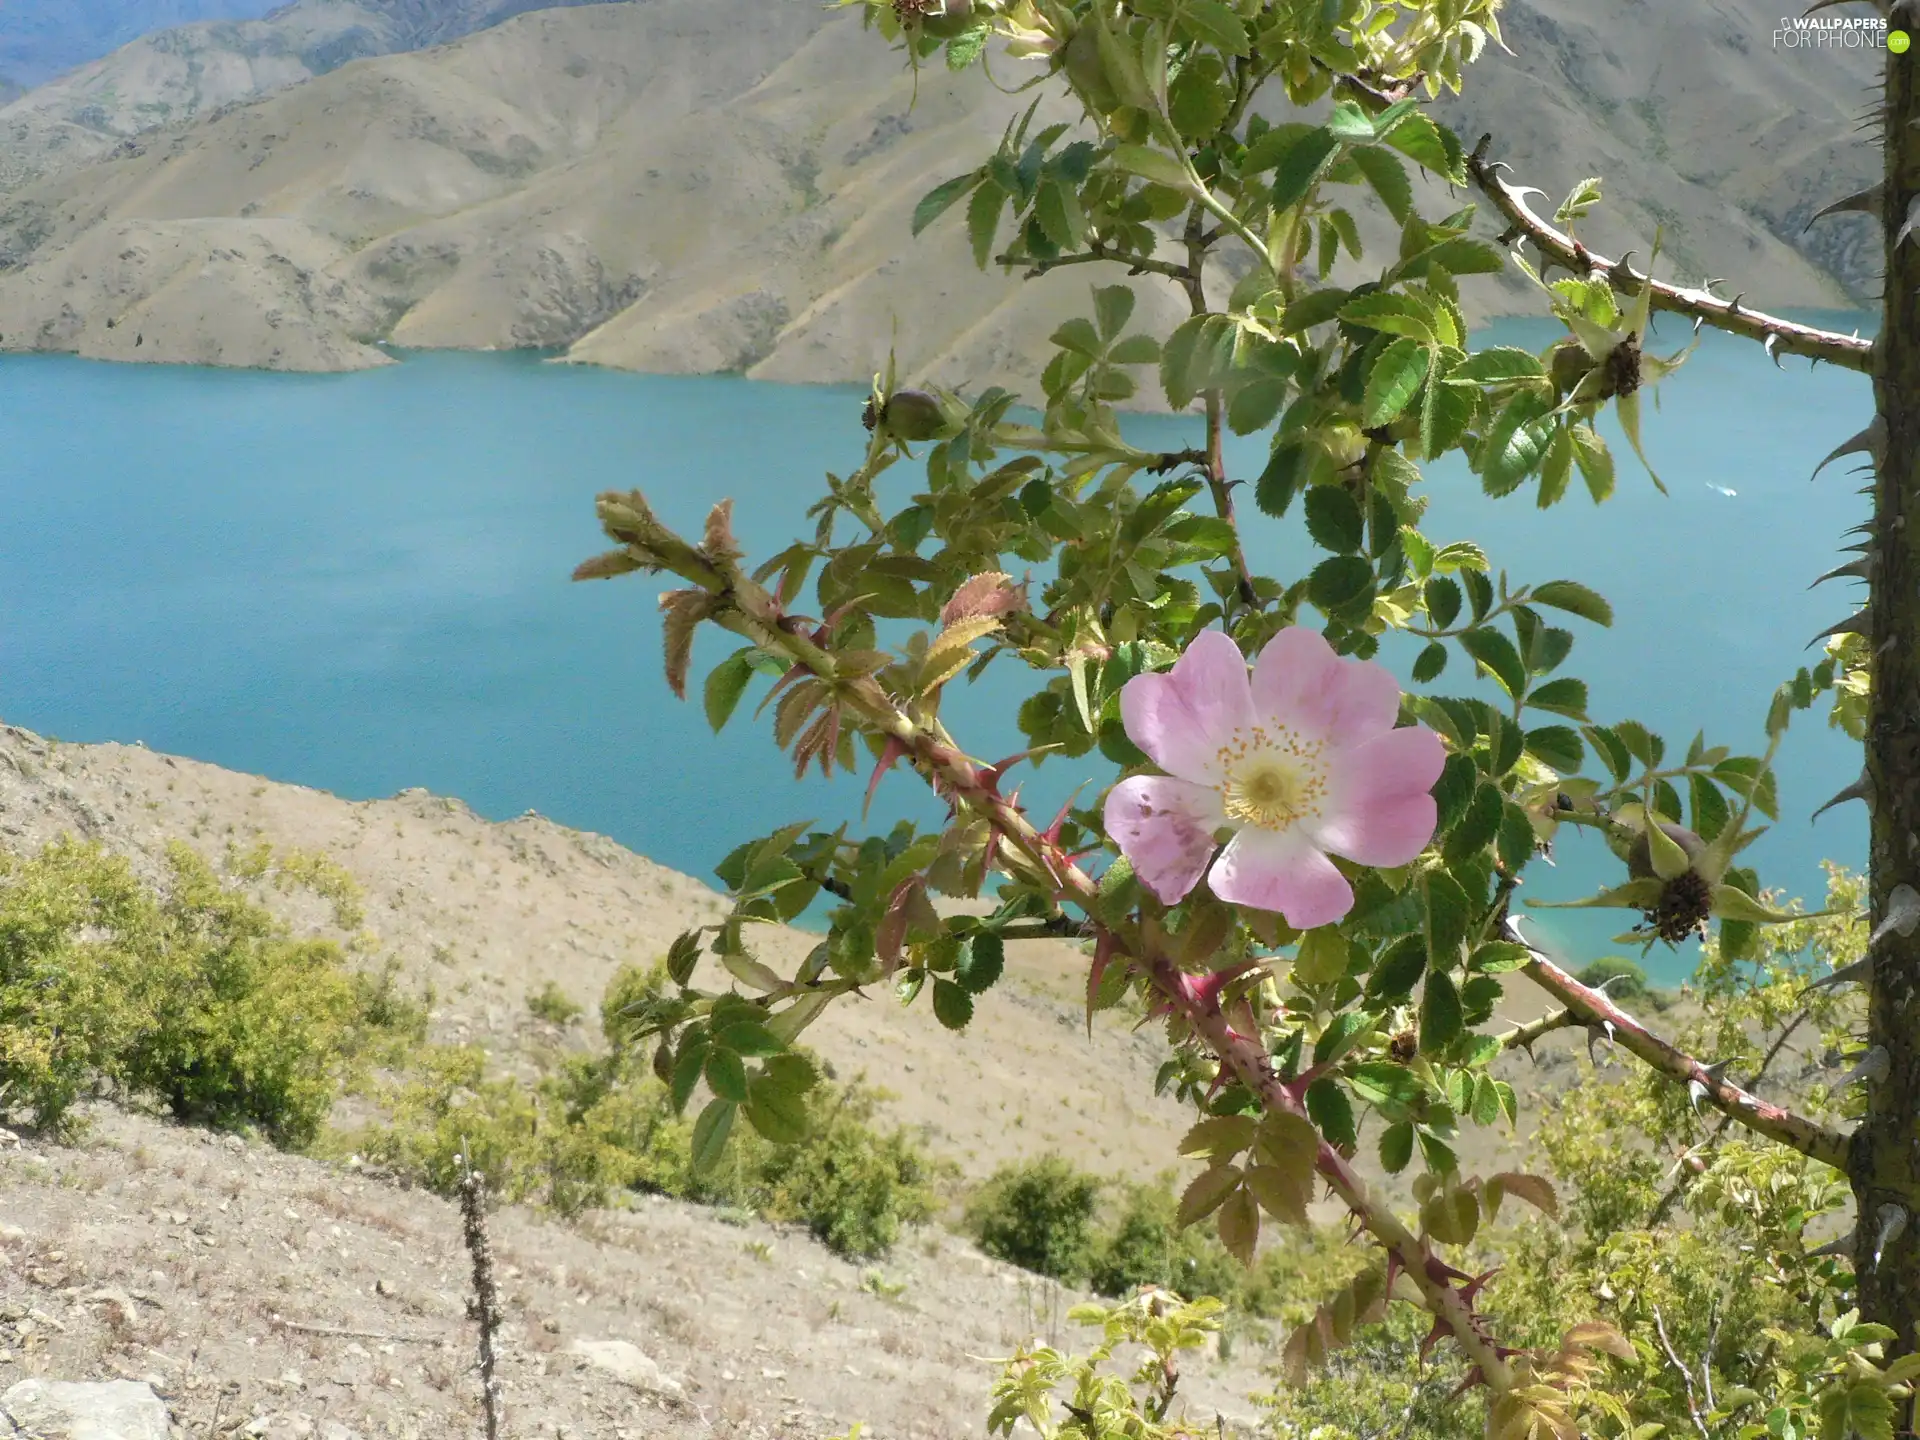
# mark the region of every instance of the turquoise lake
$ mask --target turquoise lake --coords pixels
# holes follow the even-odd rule
[[[0,719],[72,741],[127,741],[363,800],[422,785],[500,820],[532,809],[703,877],[733,844],[788,820],[857,818],[863,782],[812,778],[800,787],[748,705],[720,737],[664,687],[652,581],[571,585],[571,566],[605,546],[592,514],[596,491],[641,487],[669,521],[694,528],[714,500],[733,496],[741,539],[758,555],[811,528],[802,517],[826,470],[847,471],[864,451],[858,387],[782,387],[729,378],[650,377],[549,364],[530,356],[422,354],[383,370],[330,377],[112,365],[36,355],[0,357]],[[1516,582],[1579,578],[1608,594],[1619,616],[1610,632],[1573,620],[1578,640],[1567,668],[1589,680],[1595,719],[1640,718],[1682,750],[1692,735],[1757,752],[1772,689],[1813,657],[1805,642],[1858,599],[1841,581],[1808,592],[1866,508],[1843,462],[1810,485],[1809,471],[1872,413],[1866,379],[1793,360],[1780,371],[1754,346],[1712,333],[1647,411],[1646,441],[1671,494],[1663,497],[1619,442],[1619,493],[1598,509],[1583,494],[1541,513],[1527,493],[1491,502],[1459,463],[1432,468],[1431,536],[1479,541]],[[1809,812],[1859,771],[1858,747],[1826,725],[1824,705],[1798,716],[1780,757],[1781,823],[1748,852],[1767,883],[1819,900],[1822,857],[1863,863],[1866,819],[1856,804],[1808,823]],[[1006,681],[949,698],[944,713],[972,752],[991,758],[1019,748]],[[1619,876],[1599,841],[1570,834],[1522,893],[1571,899]],[[1607,912],[1539,918],[1535,933],[1583,964],[1635,917]],[[1290,522],[1252,521],[1251,543],[1281,575],[1297,574],[1308,551]],[[1102,774],[1055,760],[1028,774],[1026,797],[1049,814],[1074,786]],[[942,813],[905,776],[883,784],[873,823]],[[1540,349],[1561,331],[1545,322],[1500,322],[1477,339]],[[1192,421],[1142,416],[1129,427],[1154,445],[1188,444]],[[1229,445],[1233,473],[1252,478],[1266,458],[1259,437]],[[1655,976],[1672,982],[1693,965],[1690,950],[1647,957]],[[731,647],[713,632],[700,645],[696,676]],[[1473,692],[1456,653],[1440,690]],[[1677,322],[1655,334],[1662,354],[1687,338]],[[1861,317],[1808,317],[1851,330]]]

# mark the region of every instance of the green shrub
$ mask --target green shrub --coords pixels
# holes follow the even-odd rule
[[[1602,957],[1578,972],[1575,978],[1583,985],[1596,988],[1611,981],[1607,993],[1615,1000],[1624,1002],[1642,1000],[1648,997],[1650,992],[1645,971],[1639,964],[1623,957]]]
[[[1212,1226],[1202,1225],[1181,1230],[1175,1225],[1178,1202],[1167,1175],[1155,1182],[1129,1185],[1114,1221],[1095,1241],[1088,1282],[1098,1294],[1124,1298],[1147,1284],[1169,1289],[1190,1300],[1210,1296],[1233,1302],[1239,1295],[1247,1273],[1219,1242]]]
[[[452,1195],[460,1179],[462,1155],[487,1176],[493,1196],[508,1203],[534,1202],[569,1216],[610,1202],[623,1190],[643,1190],[803,1225],[837,1254],[863,1258],[885,1253],[905,1226],[934,1214],[937,1167],[903,1131],[884,1132],[873,1123],[878,1095],[858,1085],[818,1085],[807,1095],[812,1131],[801,1143],[775,1146],[750,1129],[736,1137],[720,1167],[701,1175],[692,1167],[692,1116],[675,1114],[666,1085],[623,1051],[569,1057],[533,1084],[487,1076],[484,1053],[468,1046],[427,1051],[406,1077],[381,1092],[387,1121],[337,1141],[439,1193]],[[629,967],[616,976],[602,1009],[604,1023],[616,1033],[615,1017],[645,988],[648,972]]]
[[[972,1197],[965,1212],[968,1229],[986,1253],[1034,1272],[1069,1282],[1085,1279],[1093,1263],[1094,1223],[1103,1183],[1099,1178],[1077,1169],[1061,1156],[1047,1155],[1031,1161],[1001,1167]]]
[[[768,1192],[761,1209],[768,1219],[798,1221],[834,1252],[857,1257],[880,1256],[893,1246],[903,1225],[925,1221],[935,1213],[934,1170],[918,1147],[899,1129],[884,1134],[871,1124],[877,1097],[865,1088],[847,1086],[816,1089],[814,1132],[806,1142],[791,1146],[767,1146],[758,1173]]]
[[[527,1002],[530,1013],[539,1019],[559,1027],[567,1027],[583,1013],[583,1007],[566,994],[554,981],[548,980],[539,991],[529,994]]]
[[[377,979],[355,973],[333,940],[295,938],[272,913],[223,880],[192,850],[176,841],[166,851],[166,880],[157,889],[138,879],[127,862],[97,847],[61,839],[27,861],[0,856],[0,1100],[42,1130],[69,1130],[74,1101],[103,1088],[133,1103],[158,1102],[183,1121],[223,1126],[254,1125],[279,1144],[298,1147],[313,1140],[342,1084],[359,1075],[383,1047],[420,1033],[424,1013],[396,994],[391,970]],[[351,901],[331,873],[307,863],[299,872],[325,876],[337,910]],[[255,879],[269,859],[254,855]]]

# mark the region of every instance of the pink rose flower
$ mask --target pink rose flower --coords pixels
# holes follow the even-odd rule
[[[1438,810],[1431,792],[1447,758],[1439,735],[1422,725],[1396,729],[1401,692],[1395,676],[1375,662],[1338,657],[1321,634],[1296,626],[1280,631],[1260,653],[1251,675],[1236,643],[1220,631],[1202,633],[1168,672],[1137,675],[1122,690],[1121,711],[1127,735],[1168,775],[1128,777],[1110,791],[1104,812],[1107,829],[1144,884],[1164,903],[1177,903],[1209,872],[1212,891],[1229,903],[1280,913],[1295,930],[1336,922],[1350,911],[1355,895],[1329,854],[1370,866],[1391,867],[1411,862],[1433,838]]]

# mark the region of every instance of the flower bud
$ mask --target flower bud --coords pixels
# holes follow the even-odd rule
[[[934,439],[951,432],[954,427],[944,407],[936,397],[924,391],[915,389],[900,389],[890,395],[877,414],[877,423],[892,437],[901,441],[914,442]]]

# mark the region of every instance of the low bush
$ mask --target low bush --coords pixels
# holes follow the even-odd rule
[[[381,1095],[386,1121],[335,1141],[441,1194],[454,1193],[463,1156],[486,1174],[494,1196],[509,1203],[532,1202],[569,1216],[612,1202],[622,1191],[643,1191],[761,1214],[771,1221],[803,1225],[833,1251],[853,1258],[883,1254],[896,1241],[903,1226],[932,1218],[941,1170],[904,1131],[883,1130],[873,1122],[879,1095],[861,1085],[821,1083],[808,1092],[809,1136],[793,1145],[775,1145],[750,1130],[735,1138],[721,1167],[700,1175],[692,1162],[692,1116],[675,1113],[666,1084],[617,1043],[604,1052],[565,1057],[533,1083],[488,1076],[485,1054],[472,1046],[430,1050]],[[628,1039],[621,1018],[653,988],[653,972],[627,966],[612,981],[602,1006],[603,1027],[612,1042]]]
[[[1069,1282],[1085,1281],[1093,1267],[1095,1255],[1095,1221],[1104,1184],[1099,1177],[1079,1170],[1061,1156],[1051,1154],[1002,1167],[973,1194],[966,1207],[966,1226],[985,1253],[1041,1275]]]
[[[253,1125],[278,1144],[297,1148],[314,1140],[340,1088],[393,1046],[424,1034],[424,1011],[398,994],[391,971],[373,978],[356,972],[335,940],[293,937],[287,926],[182,843],[167,847],[163,883],[149,886],[124,859],[91,845],[61,839],[30,858],[0,856],[0,1103],[46,1132],[74,1130],[73,1105],[93,1093],[111,1093],[129,1104],[159,1104],[183,1121],[227,1127]],[[320,887],[339,912],[353,905],[335,873],[300,856],[288,871],[274,870],[271,852],[254,852],[241,878]]]

